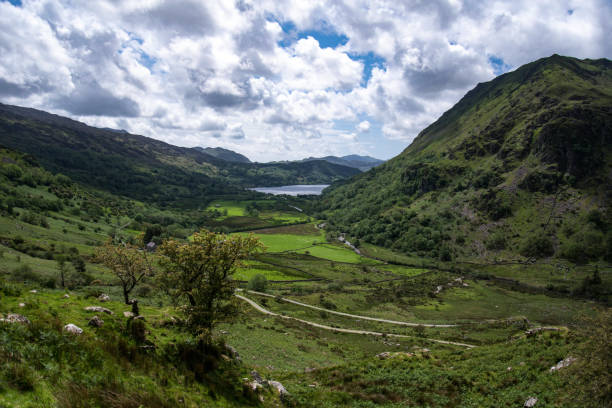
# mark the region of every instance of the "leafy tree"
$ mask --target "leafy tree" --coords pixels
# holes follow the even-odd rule
[[[242,261],[263,246],[257,239],[251,236],[228,236],[203,230],[194,234],[190,242],[183,242],[173,239],[165,241],[160,247],[160,251],[163,256],[160,261],[162,269],[159,279],[162,286],[176,302],[186,301],[187,305],[183,309],[186,315],[187,324],[191,331],[202,339],[208,341],[213,327],[219,321],[235,314],[235,308],[230,301],[235,289],[235,282],[230,278]]]
[[[147,256],[147,252],[129,244],[120,244],[116,245],[109,241],[96,250],[96,258],[111,270],[116,277],[120,280],[122,286],[124,299],[125,304],[129,304],[136,305],[135,301],[131,301],[129,298],[130,293],[145,277],[154,274],[151,265]]]

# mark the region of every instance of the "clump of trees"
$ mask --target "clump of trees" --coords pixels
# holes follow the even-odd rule
[[[210,343],[212,330],[215,324],[236,315],[236,308],[232,299],[236,283],[230,278],[242,261],[260,249],[263,245],[253,236],[229,236],[203,230],[194,234],[188,242],[171,239],[164,242],[159,248],[161,255],[160,262],[161,270],[158,277],[161,286],[177,304],[187,303],[182,308],[186,316],[186,324],[190,331],[203,343]]]

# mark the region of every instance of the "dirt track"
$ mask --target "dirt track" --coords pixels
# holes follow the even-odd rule
[[[333,327],[305,320],[287,316],[272,312],[264,308],[252,300],[236,293],[235,296],[246,302],[258,311],[267,315],[279,317],[285,319],[297,321],[311,326],[326,330],[344,333],[391,337],[400,338],[414,338],[438,343],[458,346],[470,348],[476,347],[474,345],[430,338],[423,338],[415,336],[404,335],[351,329]],[[314,306],[298,303],[300,302],[291,301],[291,303],[295,303],[304,306],[327,311],[326,309],[322,309]],[[334,312],[337,314],[353,317],[361,318],[360,316],[345,314],[338,312]],[[373,320],[385,322],[393,322],[380,319],[369,318],[369,320]],[[432,326],[435,327],[450,327],[453,325],[447,325],[445,326]],[[262,294],[265,296],[274,297],[270,295]],[[261,294],[260,292],[253,292],[251,293]],[[412,324],[410,325],[418,326],[418,324]],[[282,300],[288,301],[286,298]]]

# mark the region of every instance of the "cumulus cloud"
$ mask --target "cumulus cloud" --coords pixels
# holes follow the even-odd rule
[[[318,2],[261,0],[214,1],[178,0],[63,2],[56,0],[28,0],[19,7],[0,1],[0,100],[68,115],[96,126],[118,127],[184,146],[219,145],[239,151],[258,161],[288,159],[331,154],[363,153],[388,158],[398,153],[423,129],[479,82],[490,80],[500,72],[554,53],[579,57],[599,58],[612,56],[612,44],[608,38],[612,28],[612,7],[607,0],[490,1],[446,0],[391,2],[383,0],[322,0]]]
[[[369,131],[371,125],[369,121],[365,120],[361,122],[356,126],[356,130],[361,133],[364,133]]]

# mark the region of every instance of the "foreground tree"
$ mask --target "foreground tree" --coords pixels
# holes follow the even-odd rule
[[[215,323],[235,315],[236,309],[231,301],[236,283],[230,278],[242,261],[260,249],[263,245],[253,236],[228,236],[203,230],[194,234],[190,242],[183,242],[171,239],[164,242],[159,249],[163,256],[160,261],[162,270],[159,276],[160,283],[176,303],[188,302],[184,309],[188,326],[194,335],[198,336],[203,340],[208,341]]]
[[[122,286],[125,304],[131,304],[133,307],[133,312],[138,315],[137,300],[130,300],[129,296],[131,292],[145,277],[153,274],[152,268],[149,261],[146,251],[140,249],[128,244],[113,244],[110,240],[104,245],[96,250],[96,258],[111,270],[120,281]]]

